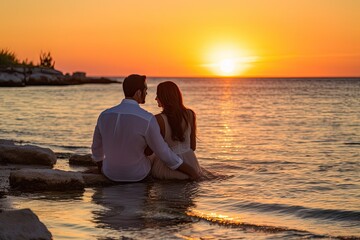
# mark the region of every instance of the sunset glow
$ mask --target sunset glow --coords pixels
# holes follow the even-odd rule
[[[245,74],[247,70],[248,70],[255,66],[257,60],[260,58],[252,55],[254,51],[246,47],[239,44],[233,43],[214,43],[213,45],[207,48],[204,54],[204,59],[207,63],[202,66],[206,67],[210,71],[216,76],[241,76]]]
[[[14,51],[18,58],[37,62],[41,51],[50,51],[56,62],[55,67],[63,72],[86,71],[88,75],[121,76],[135,72],[153,76],[186,76],[190,77],[207,76],[360,76],[360,47],[360,17],[358,13],[360,1],[341,0],[295,1],[260,0],[250,1],[194,1],[186,0],[178,2],[160,0],[148,1],[143,0],[127,1],[106,0],[103,4],[96,0],[61,1],[57,0],[51,1],[40,0],[35,2],[25,0],[0,2],[0,26],[3,33],[0,39],[0,47]]]
[[[219,61],[216,63],[207,65],[211,68],[215,75],[224,76],[240,76],[246,72],[246,70],[252,67],[252,63],[256,57],[251,57],[253,58],[237,58],[239,59],[233,58],[219,58]]]
[[[219,66],[222,73],[226,75],[229,75],[234,73],[235,67],[235,61],[231,59],[224,59],[219,62]]]

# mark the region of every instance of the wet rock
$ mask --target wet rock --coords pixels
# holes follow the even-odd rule
[[[86,173],[82,173],[82,174],[86,187],[103,186],[108,186],[113,184],[115,183],[111,181],[105,177],[101,174]]]
[[[11,188],[16,188],[25,191],[54,191],[77,190],[82,190],[86,187],[101,186],[107,186],[115,183],[106,178],[102,174],[86,173],[58,170],[50,169],[21,169],[19,170],[11,170],[9,179]]]
[[[0,168],[0,198],[7,193],[7,190],[9,186],[9,180],[10,170],[6,169]]]
[[[39,219],[30,209],[22,209],[18,210],[0,210],[0,239],[13,240],[41,239],[45,240],[48,239],[52,239],[52,235],[47,228]]]
[[[10,140],[2,139],[0,139],[0,145],[15,145],[14,141]]]
[[[32,145],[12,145],[7,143],[3,144],[0,143],[0,163],[26,164],[36,165],[40,165],[53,166],[56,162],[57,158],[52,150],[48,148],[44,148]]]
[[[59,159],[68,159],[74,154],[70,153],[68,153],[64,152],[66,153],[59,152],[55,152],[56,157]]]
[[[91,154],[82,155],[78,155],[74,154],[69,159],[69,163],[74,165],[89,166],[96,166],[96,164],[93,160],[91,156]]]
[[[81,190],[85,188],[85,183],[81,173],[79,172],[74,172],[58,170],[50,169],[22,169],[18,170],[11,171],[10,176],[10,187],[20,189],[24,191],[43,190],[59,191],[72,190]]]

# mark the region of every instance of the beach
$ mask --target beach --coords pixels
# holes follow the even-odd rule
[[[0,209],[15,209],[30,208],[47,227],[55,239],[278,239],[360,239],[360,78],[153,78],[148,79],[148,94],[144,108],[155,114],[160,112],[155,100],[157,84],[168,79],[178,84],[183,94],[185,105],[194,110],[197,116],[198,132],[197,155],[200,165],[217,176],[213,179],[199,182],[177,181],[156,181],[122,184],[104,187],[89,187],[82,191],[42,191],[26,193],[9,189],[0,199]],[[58,154],[89,154],[96,120],[101,111],[119,103],[123,97],[121,84],[100,84],[96,85],[54,86],[30,86],[23,88],[0,88],[0,138],[49,148]],[[69,165],[67,157],[57,159],[54,169],[84,171],[85,167]]]

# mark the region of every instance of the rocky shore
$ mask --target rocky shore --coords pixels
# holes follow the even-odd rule
[[[90,84],[99,84],[118,83],[122,83],[120,82],[109,78],[101,77],[87,77],[85,72],[76,72],[71,75],[69,74],[63,74],[62,72],[55,69],[42,67],[0,67],[0,87],[19,87],[39,85],[67,85]]]
[[[0,139],[0,198],[6,198],[6,196],[15,192],[54,191],[84,191],[86,187],[105,186],[115,184],[97,172],[96,165],[91,158],[91,154],[82,155],[70,154],[56,154],[50,149],[32,145],[24,145],[8,140],[4,140]],[[52,235],[36,215],[29,209],[11,209],[0,205],[0,239],[52,239]],[[62,161],[68,160],[69,165],[85,167],[88,170],[82,171],[65,171],[54,168],[58,158]]]
[[[66,190],[82,190],[87,187],[110,185],[113,183],[101,175],[96,172],[96,165],[93,161],[90,154],[82,155],[73,154],[67,157],[68,163],[73,166],[83,166],[87,167],[87,171],[83,172],[70,171],[66,171],[53,168],[57,161],[57,155],[50,149],[32,145],[25,145],[17,144],[12,141],[0,139],[0,167],[2,170],[0,177],[0,192],[5,193],[10,189],[18,189],[28,191],[32,191],[45,190],[49,191]],[[8,174],[3,173],[8,172]]]
[[[53,239],[52,235],[48,229],[30,209],[8,210],[4,210],[0,209],[0,239],[9,240],[25,240],[32,239],[41,240],[39,239],[47,240]]]

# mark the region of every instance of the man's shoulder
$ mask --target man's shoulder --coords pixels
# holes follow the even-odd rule
[[[141,117],[149,121],[154,117],[154,115],[146,110],[140,107],[139,107],[135,113],[137,115],[140,117]]]
[[[154,115],[146,110],[142,108],[138,105],[132,104],[120,104],[115,106],[114,106],[103,111],[100,115],[101,116],[108,114],[114,114],[112,113],[121,114],[127,114],[136,116],[146,120],[149,121],[154,117]]]
[[[154,115],[146,110],[142,108],[138,105],[130,104],[121,104],[112,108],[108,109],[108,112],[115,112],[121,114],[129,114],[148,120],[149,122]]]
[[[120,108],[119,107],[119,105],[118,105],[111,107],[102,111],[100,114],[100,115],[104,115],[104,114],[116,112],[116,109]]]

